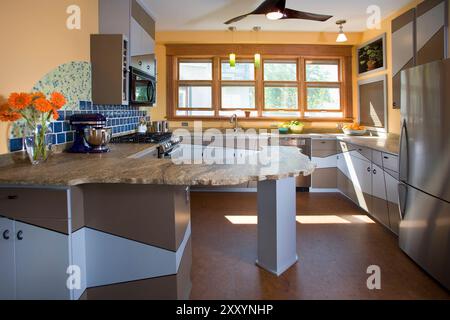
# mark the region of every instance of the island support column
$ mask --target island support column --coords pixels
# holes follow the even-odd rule
[[[296,242],[296,187],[295,178],[285,178],[287,179],[262,181],[258,182],[258,256],[257,265],[270,272],[279,276],[283,273],[298,261]]]

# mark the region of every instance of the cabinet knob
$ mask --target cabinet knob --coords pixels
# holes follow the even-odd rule
[[[371,170],[370,166],[369,168],[368,166],[367,171],[370,172]]]
[[[373,171],[373,174],[377,174],[377,172],[375,168]]]
[[[5,240],[9,240],[10,238],[9,233],[10,235],[10,231],[9,230],[5,230],[3,233],[3,239]]]
[[[19,231],[17,234],[17,238],[19,241],[23,240],[23,231]]]

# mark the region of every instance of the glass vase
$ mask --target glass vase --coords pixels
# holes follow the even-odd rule
[[[51,154],[52,139],[51,134],[51,130],[49,130],[48,126],[39,126],[35,128],[28,128],[27,133],[24,139],[24,143],[27,153],[32,165],[37,165],[42,163],[46,161]]]

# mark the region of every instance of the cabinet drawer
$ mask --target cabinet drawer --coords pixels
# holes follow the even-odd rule
[[[57,219],[68,220],[67,190],[41,189],[9,188],[2,188],[0,191],[0,214],[6,217],[14,219],[28,218],[37,219]]]
[[[292,146],[296,147],[300,144],[299,143],[297,138],[287,137],[281,137],[280,136],[279,141],[280,146]]]
[[[372,160],[372,149],[369,148],[356,145],[349,144],[349,151],[353,151],[352,154],[353,155],[363,160],[373,161]]]
[[[395,156],[387,153],[383,153],[383,166],[384,168],[398,173],[399,165],[399,160],[398,156]]]
[[[334,140],[319,140],[315,139],[313,140],[312,141],[312,149],[313,151],[317,150],[336,151],[337,146],[336,145],[336,141]]]

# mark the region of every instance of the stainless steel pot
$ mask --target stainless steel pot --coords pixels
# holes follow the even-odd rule
[[[169,132],[169,128],[168,121],[153,121],[151,125],[151,132],[156,133],[165,133]]]

